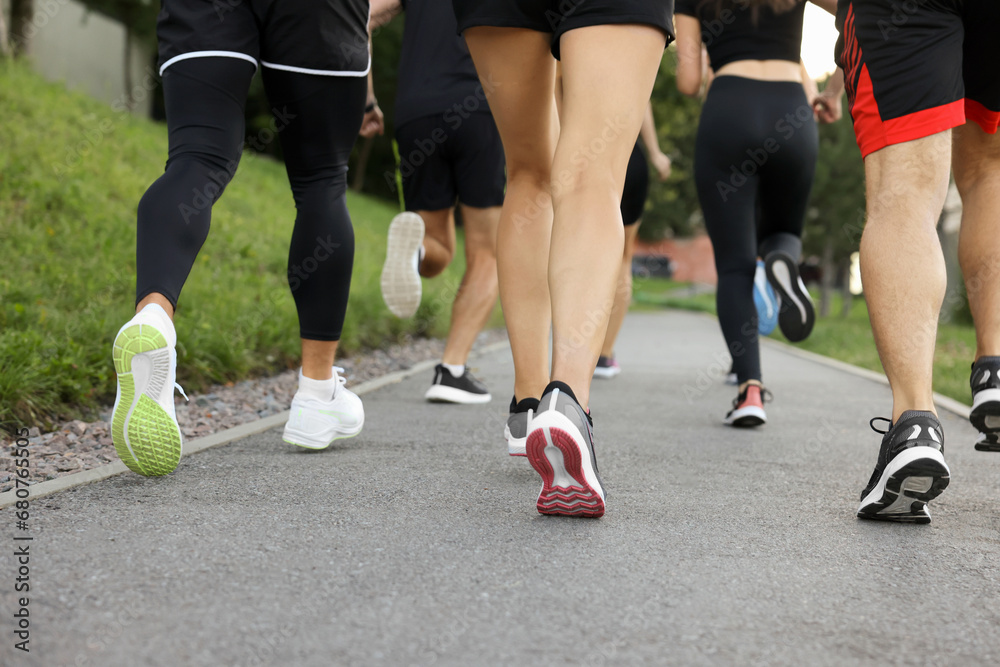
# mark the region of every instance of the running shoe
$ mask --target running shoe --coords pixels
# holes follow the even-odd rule
[[[365,418],[362,401],[358,396],[346,388],[346,379],[341,375],[343,368],[334,367],[335,388],[331,400],[326,401],[305,395],[300,389],[292,399],[289,417],[284,430],[283,437],[284,442],[308,449],[321,450],[326,448],[335,440],[357,436],[362,430]]]
[[[736,386],[739,384],[738,377],[737,373],[735,371],[735,367],[733,362],[729,371],[726,375],[724,379],[724,383],[728,385]]]
[[[739,427],[752,427],[761,425],[766,423],[766,414],[763,407],[764,402],[771,401],[771,395],[769,391],[758,385],[750,384],[733,401],[732,408],[725,417],[724,424]]]
[[[760,335],[768,335],[773,332],[777,325],[780,306],[780,301],[767,278],[765,266],[763,260],[758,260],[754,278],[753,298],[758,318],[758,330]]]
[[[910,410],[904,412],[895,424],[883,417],[870,420],[871,429],[884,435],[878,460],[868,485],[861,494],[861,502],[857,514],[858,518],[911,523],[930,523],[931,517],[926,503],[938,496],[950,483],[950,471],[943,458],[943,428],[933,412]],[[889,422],[889,428],[884,432],[873,425],[879,420]]]
[[[435,375],[431,386],[425,394],[425,399],[431,402],[439,402],[461,404],[482,404],[491,401],[491,396],[486,386],[471,374],[467,366],[462,376],[455,377],[450,370],[442,364],[438,364],[435,368]]]
[[[775,251],[768,254],[765,260],[765,268],[767,277],[780,299],[778,318],[778,325],[787,339],[792,342],[802,341],[809,336],[815,323],[815,310],[810,296],[800,276],[797,264],[791,256],[781,251]]]
[[[118,456],[129,469],[144,476],[166,475],[177,468],[182,452],[182,436],[176,419],[173,393],[176,385],[176,334],[170,318],[159,305],[148,305],[120,329],[113,344],[113,360],[117,375],[117,390],[112,419],[112,440]]]
[[[621,368],[614,357],[600,356],[593,374],[594,378],[601,378],[608,379],[613,378],[620,374]]]
[[[528,427],[533,415],[538,411],[539,399],[527,398],[517,402],[516,397],[512,397],[507,421],[505,427],[504,437],[508,445],[508,452],[510,456],[526,456],[526,446]]]
[[[981,357],[972,366],[970,381],[973,399],[970,421],[980,432],[980,437],[974,448],[980,451],[1000,451],[1000,357]]]
[[[415,314],[420,304],[422,292],[422,285],[419,270],[420,252],[424,236],[424,222],[418,214],[411,212],[403,212],[394,217],[390,225],[387,240],[387,253],[381,276],[381,289],[383,298],[390,312],[401,318],[408,318]]]
[[[562,382],[554,381],[548,385],[540,402],[540,411],[530,420],[526,451],[529,462],[542,478],[543,484],[536,505],[538,512],[543,514],[600,518],[605,512],[605,494],[598,473],[593,444],[592,420],[579,404],[570,388]]]

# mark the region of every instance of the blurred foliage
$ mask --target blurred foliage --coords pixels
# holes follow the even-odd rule
[[[832,245],[834,265],[844,266],[851,254],[858,250],[865,219],[865,190],[864,165],[856,142],[852,124],[846,109],[845,101],[845,116],[835,123],[819,126],[820,142],[819,157],[803,239],[804,245],[804,255],[821,255],[827,242]]]

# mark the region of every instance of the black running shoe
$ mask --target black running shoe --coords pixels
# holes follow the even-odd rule
[[[528,428],[526,451],[529,462],[542,478],[543,484],[536,503],[537,512],[544,514],[600,518],[605,512],[605,494],[598,473],[593,444],[592,420],[579,404],[570,388],[562,382],[554,381],[546,387],[539,405],[540,411],[532,418]]]
[[[765,268],[768,280],[778,294],[781,302],[778,317],[778,324],[782,332],[789,341],[794,342],[802,341],[810,335],[815,323],[815,310],[810,296],[800,276],[797,263],[789,254],[779,251],[775,251],[768,254],[765,260]]]
[[[895,424],[884,418],[871,419],[870,425],[874,431],[884,434],[877,464],[868,485],[861,495],[861,502],[857,514],[858,518],[913,523],[929,523],[931,519],[926,503],[941,493],[950,483],[950,471],[943,458],[943,429],[937,417],[929,411],[908,410],[904,412]],[[881,431],[874,426],[876,420],[889,421],[890,425],[888,431]]]
[[[991,451],[1000,452],[1000,357],[981,357],[972,366],[970,381],[973,399],[970,421],[980,432],[980,438],[974,447],[980,451]]]
[[[516,397],[512,397],[509,411],[510,413],[506,423],[504,435],[508,445],[508,452],[510,456],[526,456],[526,446],[528,425],[533,415],[537,412],[539,403],[538,399],[528,398],[516,402]]]
[[[425,399],[432,402],[440,402],[462,404],[482,404],[491,401],[491,396],[485,385],[474,377],[467,366],[463,375],[457,378],[446,368],[442,364],[438,364],[435,368],[435,375],[432,385],[425,394]]]
[[[725,384],[735,386],[739,385],[738,376],[736,372],[733,363],[729,371],[724,379]]]

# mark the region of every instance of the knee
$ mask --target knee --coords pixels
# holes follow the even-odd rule
[[[475,250],[468,250],[466,254],[466,259],[467,273],[488,277],[496,277],[497,271],[497,257],[494,249],[490,248],[482,248]]]
[[[991,160],[984,159],[974,160],[956,160],[953,171],[956,185],[959,193],[964,200],[968,200],[973,195],[984,185],[991,188],[996,187],[996,183],[1000,181],[1000,154]]]
[[[347,187],[347,165],[341,166],[327,166],[310,169],[288,169],[289,184],[297,205],[300,205],[300,200],[310,196],[318,196],[329,202],[335,202],[342,199],[346,195]]]

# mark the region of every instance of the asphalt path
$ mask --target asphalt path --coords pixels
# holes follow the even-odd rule
[[[863,522],[855,519],[858,497],[872,470],[880,436],[868,430],[868,418],[890,413],[886,386],[767,346],[763,353],[764,379],[774,395],[764,428],[736,431],[720,423],[736,391],[720,382],[729,364],[716,321],[693,313],[631,313],[617,345],[623,373],[614,380],[594,381],[592,402],[600,468],[608,493],[608,514],[597,520],[540,516],[533,505],[541,482],[524,458],[509,458],[501,435],[513,379],[509,349],[476,359],[475,371],[495,393],[491,405],[474,407],[426,404],[422,399],[430,371],[364,396],[367,422],[363,434],[315,454],[283,444],[277,429],[188,457],[169,477],[150,480],[130,473],[34,501],[32,508],[30,654],[14,651],[15,560],[6,559],[0,665],[612,665],[1000,665],[1000,455],[973,451],[975,430],[957,416],[941,411],[953,484],[931,507],[933,522],[923,526]],[[0,511],[12,546],[13,513]]]

